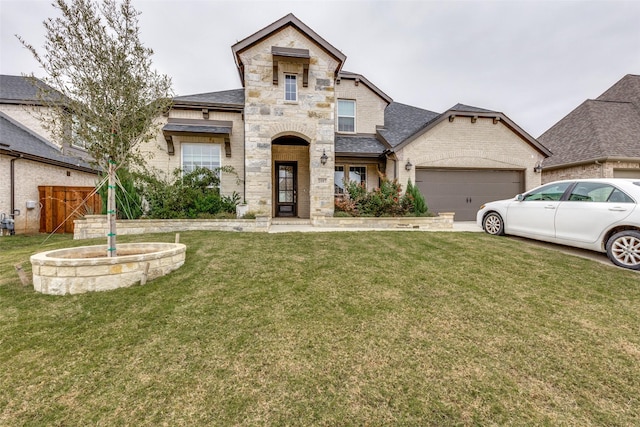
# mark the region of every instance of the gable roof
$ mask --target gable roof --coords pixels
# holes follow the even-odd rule
[[[368,80],[363,75],[351,72],[345,71],[339,72],[336,84],[340,84],[341,79],[351,80],[355,80],[357,82],[361,82],[389,104],[393,102],[392,98],[390,97]]]
[[[544,161],[544,168],[557,168],[577,164],[618,159],[640,158],[640,76],[628,74],[595,100],[587,100],[580,105],[538,138],[553,151],[554,155]]]
[[[66,155],[57,148],[52,145],[46,140],[14,120],[4,113],[0,112],[0,153],[16,157],[19,157],[39,162],[97,174],[98,170],[92,167],[87,161],[77,157]]]
[[[545,156],[550,156],[551,152],[543,145],[507,117],[503,113],[458,103],[444,113],[440,114],[398,103],[392,103],[385,111],[385,127],[378,132],[384,140],[396,150],[400,149],[445,120],[455,120],[456,116],[491,118],[502,123],[535,149]]]
[[[292,26],[300,31],[330,55],[334,57],[338,63],[336,74],[339,72],[343,64],[346,60],[346,56],[291,13],[255,33],[238,42],[232,46],[232,50],[243,86],[244,86],[244,80],[243,65],[240,56],[242,52],[266,38],[288,26]]]

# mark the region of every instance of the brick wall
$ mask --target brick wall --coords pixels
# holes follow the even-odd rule
[[[404,186],[409,178],[415,183],[415,167],[470,168],[483,168],[524,170],[525,188],[530,189],[541,184],[541,174],[533,172],[534,166],[544,158],[541,154],[501,122],[494,124],[492,119],[477,118],[476,124],[466,117],[456,117],[453,122],[445,120],[398,151],[398,180]],[[414,166],[408,173],[404,167],[408,159]]]
[[[15,208],[20,210],[20,215],[15,218],[15,229],[17,234],[38,233],[40,224],[40,212],[38,186],[46,185],[57,186],[95,186],[97,181],[97,175],[22,159],[14,161],[15,173]],[[0,155],[0,213],[10,214],[10,162],[13,157]],[[33,209],[26,209],[26,202],[30,200],[36,201],[37,207]]]

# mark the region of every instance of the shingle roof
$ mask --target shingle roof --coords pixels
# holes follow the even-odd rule
[[[346,135],[336,134],[335,139],[335,152],[339,155],[355,154],[364,155],[369,154],[378,156],[384,153],[386,146],[373,135]]]
[[[96,172],[95,168],[91,167],[87,162],[79,158],[65,155],[58,149],[36,134],[12,119],[4,113],[0,112],[0,150],[14,154],[20,154],[31,159],[43,161],[47,163],[56,163],[74,169]]]
[[[640,76],[634,75],[627,75],[595,100],[588,100],[583,103],[539,137],[539,140],[553,151],[553,156],[545,160],[544,167],[551,167],[612,158],[640,158]]]
[[[218,105],[241,106],[243,107],[245,102],[244,89],[236,89],[230,90],[190,95],[180,96],[173,98],[174,103],[186,103],[205,104]]]
[[[400,103],[394,102],[385,108],[384,129],[379,130],[380,135],[393,147],[399,144],[426,126],[433,120],[440,116],[441,114]]]
[[[16,104],[37,103],[41,102],[41,99],[38,93],[38,87],[34,85],[34,80],[31,78],[22,76],[6,75],[0,75],[0,102]],[[40,80],[35,79],[36,83],[49,92],[54,93],[59,97],[59,94],[53,89]]]

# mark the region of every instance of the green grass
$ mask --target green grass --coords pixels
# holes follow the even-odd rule
[[[28,256],[38,251],[89,243],[55,235],[42,246],[43,237],[0,237],[0,425],[97,425],[101,426],[138,425],[283,425],[372,426],[533,425],[618,426],[640,425],[640,274],[508,239],[474,233],[370,232],[268,234],[196,232],[180,235],[188,247],[186,264],[174,273],[141,286],[107,292],[60,297],[41,295],[21,286],[13,265],[19,262],[30,272]],[[121,237],[119,241],[173,241],[173,235]]]

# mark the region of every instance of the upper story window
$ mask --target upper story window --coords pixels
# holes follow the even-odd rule
[[[297,101],[297,76],[292,74],[285,74],[285,101]]]
[[[353,100],[338,100],[338,132],[355,132],[355,118],[356,102]]]
[[[209,169],[217,173],[221,165],[221,148],[220,144],[199,143],[184,143],[181,145],[182,149],[182,169],[184,173],[192,172],[197,167],[201,167]]]

